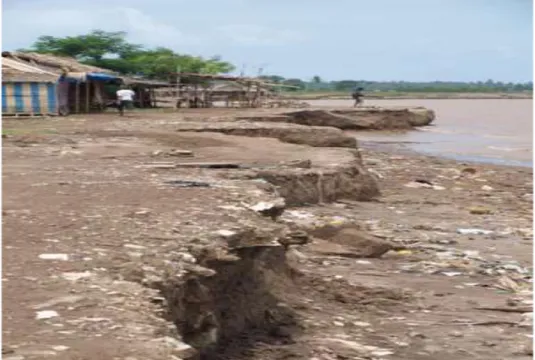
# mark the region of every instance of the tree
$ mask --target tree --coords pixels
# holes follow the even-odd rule
[[[312,78],[312,82],[315,84],[319,84],[322,83],[322,80],[320,76],[316,75]]]
[[[40,36],[31,49],[40,53],[45,53],[73,57],[79,60],[89,60],[100,61],[105,55],[118,54],[130,51],[130,52],[143,49],[140,45],[130,44],[125,41],[126,32],[107,32],[100,30],[94,30],[90,33],[85,35],[71,36],[62,38],[58,38],[50,36]]]
[[[300,79],[294,78],[290,79],[287,79],[283,81],[283,84],[287,85],[292,86],[292,88],[288,88],[292,91],[302,90],[306,88],[306,83]]]
[[[283,82],[285,79],[284,77],[275,75],[263,75],[265,76],[260,76],[260,79],[262,79],[268,82],[274,83],[278,84]]]
[[[126,39],[126,32],[107,32],[100,30],[94,30],[88,34],[61,38],[49,36],[40,36],[28,51],[64,56],[74,57],[80,62],[112,70],[124,74],[141,74],[152,78],[167,79],[170,73],[174,73],[179,69],[183,72],[213,74],[230,72],[234,70],[234,66],[230,63],[221,60],[220,56],[214,56],[208,59],[187,55],[177,54],[173,50],[163,47],[152,49],[146,49],[141,45],[129,43]]]
[[[344,80],[340,81],[334,82],[334,86],[335,90],[340,91],[350,91],[354,89],[354,88],[358,86],[358,82],[354,80]]]

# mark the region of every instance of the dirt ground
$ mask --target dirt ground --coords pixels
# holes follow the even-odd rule
[[[358,257],[351,245],[327,236],[314,238],[308,245],[290,247],[285,257],[295,273],[282,281],[271,280],[274,309],[291,309],[292,321],[268,333],[251,327],[244,333],[226,337],[225,344],[205,359],[422,359],[529,359],[532,354],[532,169],[461,163],[416,155],[401,150],[362,146],[360,151],[364,164],[378,180],[383,196],[371,202],[345,201],[287,209],[276,223],[245,208],[264,196],[255,182],[227,176],[228,170],[168,167],[169,163],[193,161],[235,162],[253,167],[273,166],[283,161],[310,159],[321,167],[352,160],[346,148],[318,148],[282,143],[274,139],[240,137],[209,133],[178,133],[172,130],[177,122],[213,116],[232,116],[231,110],[185,110],[181,113],[137,113],[121,119],[114,114],[47,119],[3,119],[3,358],[13,360],[36,359],[185,359],[189,350],[171,342],[180,336],[164,314],[162,295],[150,283],[161,269],[169,270],[175,263],[187,261],[190,244],[209,247],[212,239],[207,235],[253,225],[271,233],[284,226],[307,230],[321,223],[341,228],[347,224],[398,246],[379,258]],[[193,151],[192,158],[174,149]],[[190,180],[195,186],[176,186]]]

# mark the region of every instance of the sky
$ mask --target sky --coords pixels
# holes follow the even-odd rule
[[[177,52],[203,56],[219,55],[250,75],[256,75],[261,67],[264,74],[309,79],[316,75],[326,80],[352,79],[382,81],[487,81],[523,82],[533,80],[533,0],[235,0],[3,0],[2,29],[2,50],[27,49],[40,35],[69,36],[87,33],[93,29],[127,32],[129,41],[150,47],[165,46]]]

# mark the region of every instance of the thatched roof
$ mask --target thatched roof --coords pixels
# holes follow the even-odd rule
[[[54,73],[26,63],[7,58],[2,58],[2,82],[55,82],[59,76]]]
[[[233,82],[219,82],[221,83],[216,83],[211,87],[211,91],[221,93],[226,92],[230,93],[235,92],[245,92],[249,90],[254,92],[258,89],[262,91],[268,91],[268,89],[261,86],[261,84],[255,84],[248,86],[244,84]]]
[[[112,71],[94,66],[79,63],[76,59],[68,57],[57,56],[53,55],[27,52],[2,52],[2,59],[10,59],[36,66],[42,69],[51,71],[59,74],[64,71],[67,72],[95,72],[113,74]]]
[[[44,74],[40,74],[23,72],[18,71],[2,70],[2,82],[42,82],[53,83],[57,81],[57,76],[52,76]]]
[[[257,78],[241,77],[233,76],[229,75],[215,74],[209,74],[187,73],[171,73],[170,75],[178,76],[183,79],[201,79],[219,81],[226,81],[239,83],[244,84],[259,84],[263,82]]]

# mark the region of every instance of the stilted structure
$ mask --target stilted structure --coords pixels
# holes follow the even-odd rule
[[[183,73],[171,74],[170,83],[174,84],[173,87],[157,89],[156,92],[160,101],[174,104],[175,108],[208,108],[216,106],[249,108],[268,107],[274,107],[279,106],[283,103],[290,107],[289,101],[283,101],[273,89],[280,86],[289,87],[293,87],[284,85],[268,83],[258,78],[236,77],[225,75],[218,75]],[[301,103],[299,107],[304,107]]]

